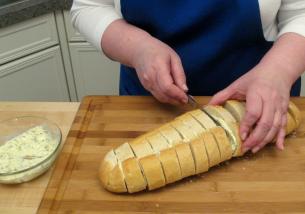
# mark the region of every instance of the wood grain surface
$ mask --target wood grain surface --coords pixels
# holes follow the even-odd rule
[[[235,213],[239,212],[254,213],[286,213],[291,212],[300,213],[305,212],[305,120],[301,125],[297,132],[285,140],[286,146],[285,151],[278,151],[273,145],[269,145],[256,155],[247,154],[243,157],[233,159],[213,168],[209,172],[188,178],[158,190],[150,192],[145,191],[137,194],[115,194],[108,192],[101,187],[98,178],[98,170],[100,162],[107,151],[152,129],[159,126],[186,111],[188,107],[174,107],[161,104],[149,97],[96,97],[92,96],[84,99],[70,131],[65,145],[39,208],[39,213],[180,213]],[[305,99],[296,98],[292,99],[302,111],[303,118],[305,113]],[[207,103],[208,97],[201,97],[197,100],[202,104]]]
[[[21,116],[37,116],[44,117],[56,123],[61,129],[63,136],[63,142],[64,142],[79,106],[79,103],[70,103],[26,102],[0,102],[0,121]],[[0,185],[0,214],[32,214],[36,213],[51,176],[52,169],[46,173],[34,180],[23,184],[15,185]]]

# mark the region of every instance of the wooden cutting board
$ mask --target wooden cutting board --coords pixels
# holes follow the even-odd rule
[[[115,194],[105,191],[100,185],[97,174],[100,162],[107,151],[172,119],[176,116],[186,111],[187,107],[174,107],[161,104],[149,97],[96,97],[92,96],[84,99],[70,131],[62,153],[58,161],[39,209],[39,213],[154,213],[216,213],[229,212],[233,213],[240,212],[264,213],[283,212],[305,212],[305,120],[301,125],[297,132],[286,140],[286,149],[281,152],[271,145],[267,147],[256,155],[248,154],[241,158],[236,158],[211,169],[209,172],[188,178],[176,183],[155,191],[135,194]],[[302,110],[302,115],[305,116],[305,99],[298,98],[293,100]],[[208,98],[201,97],[197,100],[202,104],[206,103]]]

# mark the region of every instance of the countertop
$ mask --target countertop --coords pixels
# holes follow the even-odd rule
[[[27,116],[29,115],[46,117],[48,119],[56,123],[61,129],[63,136],[63,141],[64,143],[67,135],[76,113],[79,107],[79,103],[39,102],[0,102],[0,121],[14,117],[21,116]],[[21,214],[31,214],[36,213],[50,178],[52,169],[38,178],[30,182],[18,185],[0,185],[0,213]]]
[[[64,9],[68,9],[71,7],[73,0],[0,0],[0,28],[4,27],[35,17],[48,13],[52,11]]]

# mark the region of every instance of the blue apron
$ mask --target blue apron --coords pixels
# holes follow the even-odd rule
[[[254,67],[271,47],[274,44],[265,40],[263,33],[260,15],[258,0],[178,0],[174,1],[164,0],[145,1],[139,0],[121,0],[121,11],[123,16],[126,21],[145,30],[174,49],[180,57],[185,71],[190,94],[195,95],[203,95],[210,96],[230,85],[231,83]],[[123,95],[151,95],[141,84],[134,69],[121,64],[120,81],[120,94]],[[299,97],[301,84],[300,78],[294,85],[291,91],[291,95]]]

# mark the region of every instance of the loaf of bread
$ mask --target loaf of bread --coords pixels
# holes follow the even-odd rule
[[[222,162],[230,159],[234,157],[243,155],[241,148],[242,143],[239,134],[239,123],[242,119],[245,113],[245,103],[232,100],[225,102],[224,107],[220,106],[207,106],[202,109],[193,110],[182,115],[170,122],[129,142],[123,144],[107,153],[102,162],[99,171],[99,177],[102,184],[106,189],[112,192],[121,193],[127,192],[130,193],[138,192],[146,189],[153,190],[182,179],[183,178],[208,171],[212,167]],[[300,110],[290,101],[287,120],[286,135],[290,134],[299,126],[301,119]]]

